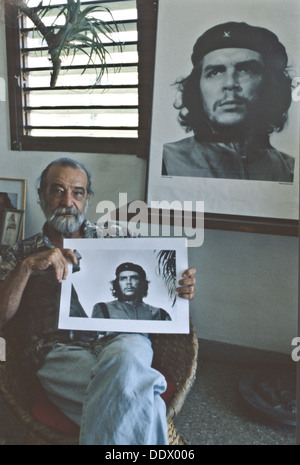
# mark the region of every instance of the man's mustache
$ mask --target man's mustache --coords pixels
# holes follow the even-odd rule
[[[59,216],[63,216],[72,215],[78,218],[80,214],[79,211],[72,207],[58,207],[54,212],[52,216],[52,218],[58,217]]]
[[[229,96],[231,97],[223,98],[215,102],[214,107],[215,109],[220,106],[222,107],[223,106],[230,104],[244,105],[249,103],[248,99],[243,97],[237,96]]]

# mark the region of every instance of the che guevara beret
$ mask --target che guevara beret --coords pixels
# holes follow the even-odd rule
[[[284,46],[279,41],[277,36],[268,29],[249,25],[243,22],[228,22],[214,26],[209,29],[198,38],[194,46],[191,60],[195,67],[205,55],[215,50],[227,48],[243,48],[256,51],[262,55],[266,62],[279,69],[285,69],[288,61],[287,54]]]
[[[140,277],[145,279],[146,277],[145,271],[144,271],[142,267],[136,264],[128,262],[126,262],[119,265],[116,270],[116,276],[119,276],[120,273],[124,271],[133,271],[138,273]]]

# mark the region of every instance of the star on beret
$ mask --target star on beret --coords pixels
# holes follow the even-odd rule
[[[230,38],[231,36],[231,31],[224,31],[223,38]]]

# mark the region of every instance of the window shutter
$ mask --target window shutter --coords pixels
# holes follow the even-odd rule
[[[133,0],[119,0],[93,1],[81,0],[82,8],[89,5],[108,7],[118,30],[113,35],[113,40],[121,44],[121,50],[107,41],[108,61],[108,71],[103,75],[101,80],[94,85],[96,76],[94,63],[88,63],[84,52],[64,57],[61,70],[55,88],[50,87],[51,64],[45,43],[29,18],[19,14],[17,27],[20,35],[16,40],[16,26],[10,22],[11,10],[7,13],[7,43],[10,92],[11,124],[16,128],[12,132],[12,148],[24,150],[75,151],[119,153],[137,153],[139,130],[139,67],[137,2]],[[49,26],[56,17],[57,13],[67,0],[51,0],[51,9],[42,19]],[[112,24],[112,17],[103,11],[99,16]],[[20,59],[17,64],[15,50],[18,45]],[[29,0],[28,5],[33,6],[33,0]]]

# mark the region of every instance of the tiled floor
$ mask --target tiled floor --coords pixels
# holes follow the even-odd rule
[[[185,403],[175,422],[179,431],[186,437],[191,445],[296,445],[296,431],[295,427],[272,423],[247,405],[239,394],[238,383],[246,368],[243,364],[226,364],[215,361],[200,360],[198,364],[197,378]]]

